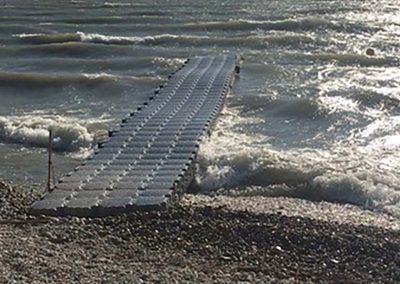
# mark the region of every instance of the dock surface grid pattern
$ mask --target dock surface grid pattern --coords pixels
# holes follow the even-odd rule
[[[37,215],[41,214],[59,216],[100,216],[113,215],[135,210],[164,209],[177,200],[191,183],[194,175],[194,165],[199,144],[202,138],[211,127],[222,106],[224,100],[234,79],[234,73],[237,62],[235,55],[221,55],[190,58],[179,70],[169,76],[169,81],[155,91],[154,97],[123,119],[119,127],[110,132],[108,141],[100,144],[91,157],[57,183],[54,190],[32,205],[31,213]]]

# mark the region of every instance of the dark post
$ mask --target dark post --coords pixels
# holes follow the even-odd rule
[[[48,173],[47,188],[48,192],[51,192],[53,190],[51,182],[52,174],[52,144],[53,140],[52,135],[52,130],[49,130],[48,150]]]

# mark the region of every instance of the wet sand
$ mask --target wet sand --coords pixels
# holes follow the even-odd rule
[[[208,282],[223,283],[241,282],[256,283],[277,282],[282,283],[305,282],[366,283],[377,282],[394,283],[400,281],[400,220],[390,216],[363,210],[354,206],[311,202],[287,198],[233,197],[215,196],[217,197],[187,195],[180,206],[165,212],[151,212],[124,215],[99,219],[73,218],[33,217],[26,214],[30,204],[38,195],[36,191],[23,194],[21,189],[0,183],[0,283],[200,283]]]

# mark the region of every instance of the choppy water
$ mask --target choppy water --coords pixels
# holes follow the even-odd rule
[[[156,86],[186,58],[195,55],[235,52],[245,57],[242,72],[214,133],[201,147],[198,180],[202,190],[212,191],[222,188],[229,194],[286,196],[351,203],[400,215],[400,71],[399,62],[400,40],[400,1],[250,1],[246,0],[210,1],[177,0],[169,1],[40,1],[2,0],[0,6],[0,175],[12,180],[43,183],[46,171],[47,128],[55,129],[56,169],[59,175],[73,168],[107,128],[115,123],[136,104],[146,99]],[[371,46],[375,51],[375,56],[366,56],[366,50]]]

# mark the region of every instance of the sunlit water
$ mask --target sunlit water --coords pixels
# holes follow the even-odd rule
[[[349,203],[400,215],[400,71],[399,62],[400,40],[400,1],[393,1],[199,1],[42,1],[0,1],[0,175],[4,178],[27,183],[44,183],[46,167],[47,128],[55,130],[56,170],[58,175],[70,170],[89,154],[98,137],[138,104],[144,101],[161,82],[189,56],[234,52],[244,57],[242,71],[214,132],[201,146],[197,179],[203,191],[221,191],[226,194],[242,195],[292,196],[301,198]],[[375,56],[366,55],[367,48],[374,48]]]

